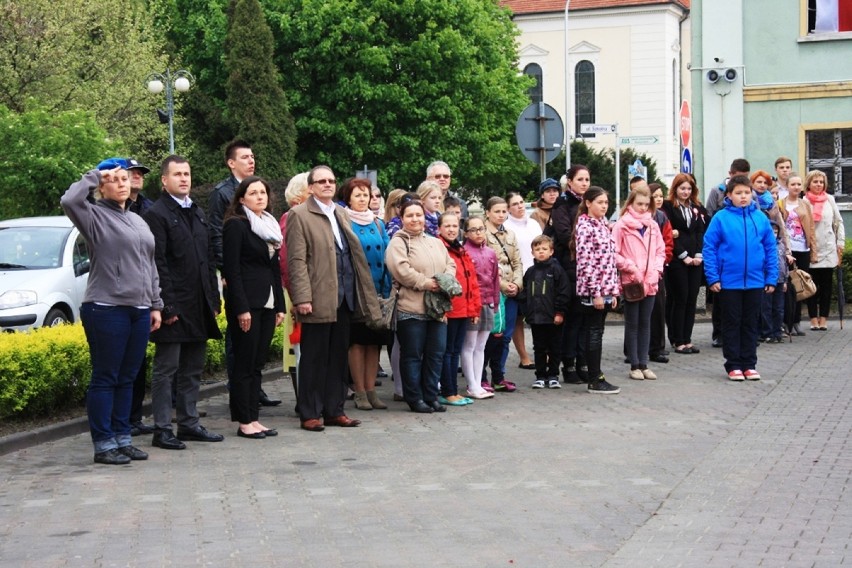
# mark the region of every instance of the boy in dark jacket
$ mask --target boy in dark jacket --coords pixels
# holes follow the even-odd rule
[[[523,278],[523,288],[519,296],[527,322],[532,330],[536,379],[531,388],[539,389],[544,388],[546,382],[548,388],[561,388],[558,376],[561,353],[561,327],[570,297],[568,277],[561,265],[553,257],[554,252],[553,239],[544,235],[539,235],[532,240],[532,248],[534,263],[526,272]]]

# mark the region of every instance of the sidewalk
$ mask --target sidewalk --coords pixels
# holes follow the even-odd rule
[[[0,456],[0,515],[0,559],[3,566],[223,566],[441,566],[454,567],[837,566],[852,563],[852,504],[846,489],[852,468],[852,388],[847,379],[852,357],[850,332],[834,329],[797,338],[790,344],[760,346],[758,367],[765,380],[732,384],[724,378],[720,350],[709,347],[710,324],[698,324],[695,335],[700,355],[673,355],[669,365],[653,364],[659,381],[629,381],[621,352],[622,326],[606,328],[604,372],[623,392],[613,396],[590,395],[578,386],[532,391],[533,371],[519,371],[515,354],[509,360],[510,377],[520,390],[436,415],[415,415],[399,402],[386,411],[360,412],[347,403],[347,414],[365,421],[358,429],[330,428],[321,433],[299,431],[289,380],[265,383],[266,391],[286,399],[282,406],[262,410],[262,423],[279,429],[280,436],[260,441],[238,439],[228,414],[226,394],[202,402],[207,428],[227,435],[219,444],[189,443],[187,451],[169,452],[150,447],[150,438],[135,439],[152,457],[120,468],[93,464],[89,436],[80,434]],[[388,380],[379,390],[387,402],[393,390]]]

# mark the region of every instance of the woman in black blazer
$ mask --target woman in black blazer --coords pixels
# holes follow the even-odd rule
[[[698,293],[703,280],[703,262],[702,253],[704,232],[709,219],[707,212],[698,199],[699,190],[692,177],[687,174],[678,174],[674,179],[670,188],[668,199],[663,203],[663,209],[670,221],[674,240],[673,258],[666,272],[666,288],[668,296],[669,328],[669,335],[677,353],[682,354],[698,353],[699,349],[692,344],[692,338]]]
[[[272,215],[270,202],[271,192],[267,183],[259,177],[251,176],[241,182],[225,215],[223,227],[223,275],[226,315],[232,338],[235,362],[230,391],[231,419],[239,423],[238,436],[255,440],[277,435],[277,431],[264,426],[259,422],[258,404],[262,370],[266,362],[274,328],[282,323],[285,317],[285,307],[280,275],[279,252],[283,238],[278,223]]]

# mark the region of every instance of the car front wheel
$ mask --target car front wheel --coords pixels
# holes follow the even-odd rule
[[[57,308],[52,308],[47,314],[44,321],[44,326],[50,327],[66,323],[71,323],[65,312]]]

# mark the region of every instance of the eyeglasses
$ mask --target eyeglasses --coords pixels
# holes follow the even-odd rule
[[[329,179],[323,179],[313,180],[313,184],[325,185],[327,184],[332,185],[336,184],[336,179],[332,178],[327,178]]]
[[[479,227],[477,228],[472,228],[466,229],[466,232],[471,233],[480,233],[485,232],[485,228],[483,227]]]
[[[432,176],[436,179],[447,179],[451,178],[451,174],[435,174]]]

